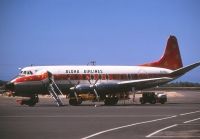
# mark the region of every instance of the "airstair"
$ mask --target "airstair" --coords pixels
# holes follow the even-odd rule
[[[58,106],[63,106],[64,105],[60,97],[58,96],[60,95],[64,96],[60,89],[58,87],[53,78],[49,78],[49,83],[48,90],[52,98],[54,98],[55,101]]]

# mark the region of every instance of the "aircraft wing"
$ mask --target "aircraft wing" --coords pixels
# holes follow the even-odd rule
[[[136,80],[124,81],[118,83],[118,84],[120,88],[132,87],[136,89],[134,90],[139,90],[147,88],[154,86],[160,85],[168,82],[173,80],[173,78],[165,77],[161,77],[163,78],[159,78],[143,79]]]

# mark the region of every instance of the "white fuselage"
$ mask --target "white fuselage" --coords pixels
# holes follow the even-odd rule
[[[53,73],[54,74],[92,74],[138,74],[142,73],[151,74],[168,74],[172,72],[174,70],[169,70],[169,69],[153,67],[139,66],[29,66],[31,67],[26,67],[21,70],[24,71],[31,71],[35,74],[39,73],[42,70],[47,70]]]
[[[165,76],[171,73],[173,71],[168,69],[162,68],[153,67],[137,66],[29,66],[31,67],[26,67],[22,69],[21,74],[27,76],[31,75],[26,73],[30,73],[33,75],[38,75],[44,72],[48,71],[52,73],[55,77],[55,81],[59,83],[63,82],[63,81],[67,82],[69,80],[78,80],[83,83],[88,83],[88,80],[98,80],[98,82],[108,82],[108,81],[112,82],[126,80],[134,80],[148,78],[160,77]],[[81,75],[87,77],[80,77]],[[78,76],[79,77],[74,77],[74,76]]]

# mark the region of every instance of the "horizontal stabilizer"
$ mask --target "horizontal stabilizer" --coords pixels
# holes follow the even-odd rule
[[[179,77],[183,75],[189,71],[199,66],[200,66],[200,62],[198,62],[193,64],[192,64],[188,66],[180,68],[174,71],[170,74],[172,77]]]

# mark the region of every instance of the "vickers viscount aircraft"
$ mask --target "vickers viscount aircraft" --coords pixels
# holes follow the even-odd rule
[[[63,104],[58,94],[62,94],[66,95],[69,100],[69,104],[74,105],[78,105],[82,103],[82,101],[88,100],[97,101],[104,101],[105,105],[113,105],[117,104],[118,100],[123,99],[129,99],[129,92],[134,91],[142,90],[148,88],[159,86],[169,82],[183,75],[187,72],[191,70],[200,65],[200,62],[195,63],[185,67],[183,67],[182,61],[177,40],[175,36],[170,36],[167,43],[164,54],[158,61],[142,64],[138,66],[67,66],[32,66],[23,68],[18,76],[12,80],[7,84],[5,88],[13,93],[14,97],[15,96],[29,97],[31,99],[25,99],[19,100],[20,104],[25,104],[31,106],[33,106],[39,101],[38,94],[50,94],[55,100],[58,106],[64,105]]]

